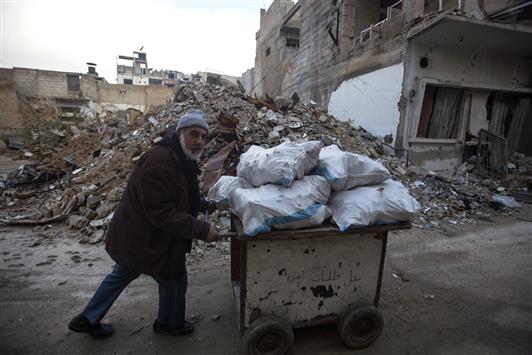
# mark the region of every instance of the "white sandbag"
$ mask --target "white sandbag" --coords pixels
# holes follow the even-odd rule
[[[300,143],[285,142],[275,147],[269,149],[265,149],[259,146],[251,146],[248,151],[240,156],[240,161],[237,167],[237,175],[244,178],[256,187],[269,183],[285,186],[290,186],[294,180],[302,178],[306,174],[310,173],[317,163],[322,143],[318,141],[310,141],[312,142]]]
[[[409,194],[407,190],[401,183],[389,179],[383,183],[371,186],[357,187],[348,191],[333,192],[328,205],[331,208],[333,215],[332,219],[338,226],[341,232],[351,227],[360,226],[365,226],[373,224],[386,224],[403,221],[412,221],[420,207],[419,203]]]
[[[332,216],[332,212],[329,207],[325,205],[321,205],[317,210],[311,217],[304,219],[300,220],[296,220],[292,222],[277,224],[274,225],[275,229],[280,230],[290,230],[306,228],[313,226],[317,226],[322,225],[324,221],[328,219]]]
[[[319,141],[307,141],[309,142],[295,143],[295,144],[301,147],[305,150],[306,154],[303,163],[304,171],[304,175],[309,175],[317,165],[319,158],[320,152],[323,147],[323,142]]]
[[[380,183],[390,178],[391,176],[388,170],[381,164],[371,159],[366,156],[343,151],[339,149],[337,145],[331,145],[321,149],[317,168],[315,169],[314,173],[325,176],[331,184],[333,191],[338,191],[349,190],[354,187]]]
[[[323,176],[306,176],[299,180],[294,181],[291,187],[285,187],[273,184],[264,185],[258,188],[245,189],[237,187],[230,201],[230,206],[242,221],[245,235],[250,236],[268,232],[274,227],[280,229],[294,229],[321,225],[326,218],[330,217],[330,212],[326,205],[330,195],[330,185]]]
[[[245,180],[245,179],[234,176],[224,176],[226,175],[220,177],[216,183],[209,189],[206,199],[212,202],[224,204],[228,204],[233,192],[238,188],[250,188],[254,187]]]

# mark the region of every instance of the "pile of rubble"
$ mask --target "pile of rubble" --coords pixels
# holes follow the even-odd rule
[[[455,177],[445,177],[416,167],[407,161],[398,159],[393,149],[361,128],[356,128],[347,122],[341,122],[315,106],[301,104],[297,96],[272,100],[259,100],[245,96],[237,86],[213,85],[199,82],[184,84],[177,89],[172,102],[144,115],[133,115],[124,112],[106,115],[69,126],[64,135],[63,144],[49,145],[37,144],[19,152],[21,158],[32,158],[33,162],[20,167],[0,181],[2,190],[0,223],[44,225],[59,221],[66,221],[70,227],[80,231],[80,242],[97,243],[103,239],[104,233],[122,194],[130,171],[143,152],[164,136],[174,131],[179,116],[193,107],[204,111],[211,128],[202,162],[204,193],[222,175],[235,175],[239,157],[252,143],[266,148],[278,145],[283,141],[322,140],[326,144],[335,144],[344,150],[368,156],[383,163],[396,178],[403,182],[423,206],[416,225],[428,227],[437,227],[444,223],[452,224],[469,222],[476,218],[486,218],[498,212],[511,213],[511,209],[493,201],[493,194],[505,195],[512,191],[526,191],[529,180],[505,182],[480,178],[472,173],[469,165],[461,167]],[[532,172],[530,158],[519,156],[515,157],[514,170]],[[229,212],[217,212],[211,218],[223,229],[229,226]]]

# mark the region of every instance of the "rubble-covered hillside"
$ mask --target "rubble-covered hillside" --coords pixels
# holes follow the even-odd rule
[[[1,176],[0,186],[2,190],[0,223],[7,224],[45,225],[55,222],[66,222],[73,228],[80,230],[81,242],[97,243],[103,240],[105,229],[122,194],[130,171],[143,152],[164,135],[173,131],[180,115],[192,108],[200,108],[205,112],[210,125],[209,139],[202,161],[204,192],[222,174],[235,175],[239,155],[252,144],[272,147],[287,139],[294,141],[321,139],[326,145],[335,143],[344,150],[366,155],[383,163],[397,179],[404,183],[423,206],[416,225],[431,229],[445,224],[470,223],[476,218],[486,219],[495,213],[513,213],[508,207],[514,201],[506,196],[513,194],[522,195],[528,191],[532,169],[532,160],[517,153],[509,167],[514,176],[503,181],[480,178],[473,173],[474,165],[467,163],[460,167],[454,176],[444,176],[416,167],[405,158],[397,159],[393,148],[381,142],[364,130],[336,120],[321,109],[301,104],[297,96],[264,101],[244,96],[237,86],[190,83],[179,86],[172,102],[144,115],[134,115],[124,112],[75,120],[56,121],[43,118],[43,114],[28,107],[25,113],[27,138],[25,145],[3,146],[1,152],[3,159],[24,160],[25,164]],[[221,227],[227,227],[227,213],[216,213],[213,217]],[[42,139],[43,134],[52,139]]]

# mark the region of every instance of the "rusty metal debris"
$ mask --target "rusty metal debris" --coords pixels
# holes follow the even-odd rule
[[[205,194],[224,173],[224,163],[229,155],[234,149],[236,145],[236,140],[228,144],[217,153],[208,160],[206,164],[206,172],[204,176],[204,180],[202,188],[202,192]]]

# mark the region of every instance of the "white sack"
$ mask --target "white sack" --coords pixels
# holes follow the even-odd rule
[[[350,227],[355,226],[365,226],[373,224],[390,223],[413,220],[420,207],[419,203],[409,194],[407,190],[401,183],[390,179],[382,183],[377,185],[358,187],[348,191],[341,191],[333,193],[328,205],[331,209],[333,214],[333,220],[338,226],[340,231],[344,231]]]
[[[268,232],[274,227],[278,229],[295,229],[321,225],[326,218],[330,217],[330,212],[326,205],[330,195],[330,185],[323,176],[306,176],[302,179],[294,181],[291,187],[285,187],[273,184],[264,185],[258,188],[245,189],[237,187],[230,201],[230,206],[242,221],[245,235],[250,236]]]
[[[290,186],[294,180],[300,179],[306,174],[310,173],[317,163],[322,143],[318,141],[310,141],[312,142],[300,143],[285,142],[275,147],[269,149],[265,149],[259,146],[251,146],[248,151],[240,156],[240,161],[237,167],[237,175],[244,178],[256,187],[269,183],[285,186]]]
[[[339,149],[337,145],[331,145],[321,149],[318,164],[315,173],[325,176],[331,184],[333,191],[338,191],[349,190],[354,187],[380,183],[390,178],[391,176],[388,170],[381,164],[371,159],[366,156],[343,151]]]
[[[227,176],[225,175],[220,177],[216,183],[209,189],[206,199],[209,201],[217,203],[228,204],[234,190],[238,188],[250,188],[254,187],[245,180],[245,179],[234,176]]]

